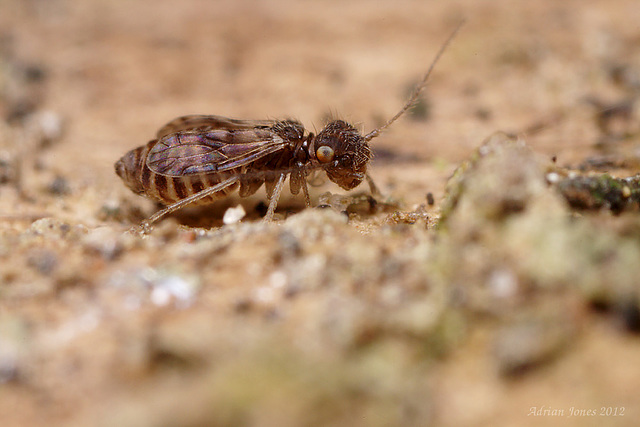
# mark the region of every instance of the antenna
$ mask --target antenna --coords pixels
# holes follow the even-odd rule
[[[367,134],[363,139],[367,142],[376,137],[399,118],[416,103],[418,98],[425,87],[428,80],[436,64],[448,46],[454,38],[462,26],[466,23],[463,19],[457,26],[440,48],[426,73],[419,84],[415,88],[413,92],[404,107],[383,125]]]

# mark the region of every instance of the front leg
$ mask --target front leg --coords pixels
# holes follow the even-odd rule
[[[383,195],[382,194],[379,189],[374,182],[371,176],[367,173],[366,175],[366,179],[370,189],[372,196],[376,197],[380,197]]]

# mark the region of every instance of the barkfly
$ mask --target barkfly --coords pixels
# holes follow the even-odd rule
[[[222,198],[237,190],[241,198],[254,194],[264,183],[269,202],[264,220],[271,221],[288,175],[292,195],[303,191],[307,207],[311,205],[306,178],[313,170],[323,170],[330,180],[346,190],[353,189],[366,179],[375,193],[375,187],[366,170],[372,156],[369,143],[414,105],[425,86],[436,63],[460,28],[461,23],[441,46],[429,68],[403,108],[383,125],[363,136],[350,124],[342,120],[336,120],[329,123],[316,135],[307,132],[300,122],[293,120],[240,120],[211,115],[192,115],[177,118],[162,127],[154,140],[125,154],[115,165],[115,171],[131,190],[167,205],[142,223],[145,229],[159,219],[187,205],[206,204]]]

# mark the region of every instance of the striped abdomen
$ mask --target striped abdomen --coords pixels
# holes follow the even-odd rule
[[[129,188],[134,192],[154,199],[165,205],[169,205],[217,184],[226,179],[235,175],[235,171],[220,172],[213,174],[205,174],[187,175],[174,177],[157,174],[149,169],[146,164],[147,155],[150,149],[156,144],[157,140],[153,140],[146,145],[130,151],[115,164],[116,172]],[[207,204],[226,196],[238,188],[238,183],[227,187],[211,195],[198,200],[193,204]]]

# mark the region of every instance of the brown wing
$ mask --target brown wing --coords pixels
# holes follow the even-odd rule
[[[241,167],[249,164],[268,155],[278,152],[288,147],[288,143],[270,128],[252,128],[250,129],[218,129],[206,131],[191,131],[172,133],[159,139],[148,153],[146,163],[150,170],[161,175],[174,176],[180,176],[204,173],[214,173]]]
[[[157,138],[160,139],[168,135],[179,132],[191,130],[212,130],[216,129],[239,130],[249,130],[258,127],[263,128],[273,126],[276,122],[272,120],[243,120],[235,119],[214,115],[187,115],[175,119],[169,122],[159,129],[157,133]]]

